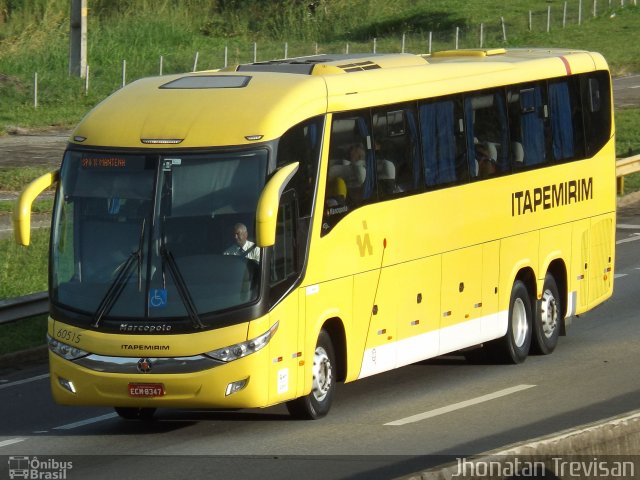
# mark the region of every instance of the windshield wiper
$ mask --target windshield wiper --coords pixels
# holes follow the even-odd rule
[[[97,328],[101,320],[111,309],[120,296],[126,285],[130,277],[135,260],[137,259],[138,291],[142,291],[142,276],[141,272],[142,264],[142,253],[146,219],[143,219],[139,239],[138,249],[132,252],[127,259],[116,268],[118,274],[110,286],[100,303],[93,318],[92,327]]]
[[[205,328],[205,326],[200,319],[192,297],[186,283],[172,254],[166,247],[164,240],[161,249],[161,258],[167,263],[182,302],[195,329]]]

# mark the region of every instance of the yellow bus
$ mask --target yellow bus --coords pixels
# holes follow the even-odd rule
[[[477,49],[440,52],[429,55],[391,54],[323,55],[236,66],[228,69],[141,79],[121,89],[90,111],[73,132],[59,170],[35,180],[21,195],[14,216],[18,242],[29,244],[29,205],[42,189],[57,182],[51,237],[48,339],[52,395],[59,404],[111,406],[124,418],[148,418],[158,408],[252,408],[285,403],[293,417],[316,419],[329,412],[337,382],[348,382],[453,351],[501,362],[522,363],[530,353],[551,354],[571,318],[594,307],[612,295],[615,234],[615,172],[611,82],[605,59],[594,52],[532,49]]]

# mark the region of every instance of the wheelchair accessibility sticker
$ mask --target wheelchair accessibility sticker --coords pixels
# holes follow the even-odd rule
[[[162,308],[166,306],[167,302],[167,289],[151,289],[149,293],[149,306],[153,308]]]

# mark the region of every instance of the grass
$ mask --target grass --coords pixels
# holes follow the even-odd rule
[[[39,176],[51,171],[51,167],[45,166],[36,167],[28,166],[22,166],[18,168],[0,168],[0,191],[19,191],[27,184]]]
[[[486,46],[505,46],[500,18],[504,18],[508,46],[559,46],[601,51],[608,60],[615,75],[640,71],[640,43],[629,41],[640,28],[640,10],[633,6],[605,8],[608,2],[601,0],[597,17],[585,6],[578,26],[578,0],[568,0],[566,26],[562,26],[563,2],[545,2],[541,0],[486,1],[480,0],[323,0],[313,12],[306,6],[311,2],[259,0],[92,0],[88,23],[88,62],[90,66],[90,88],[86,96],[83,80],[68,75],[68,0],[0,0],[0,9],[8,12],[7,22],[0,23],[0,96],[7,108],[0,109],[0,132],[10,126],[74,125],[93,106],[121,86],[123,60],[126,60],[126,81],[159,73],[159,62],[162,55],[164,73],[184,72],[193,69],[198,52],[198,69],[218,68],[224,65],[225,46],[229,64],[253,62],[253,44],[258,44],[257,60],[283,58],[286,41],[289,56],[345,51],[347,43],[351,52],[372,51],[374,37],[379,52],[400,52],[404,34],[406,52],[425,53],[428,48],[428,34],[433,32],[433,50],[454,48],[455,30],[459,28],[459,47],[478,47],[481,22]],[[39,107],[34,109],[33,84],[38,72]],[[551,7],[551,28],[547,34],[547,6]],[[532,27],[529,31],[529,10],[532,14]]]
[[[616,150],[618,158],[623,158],[635,155],[640,154],[640,109],[623,109],[615,111],[616,131]],[[625,176],[624,181],[624,193],[626,194],[640,190],[640,172]]]
[[[30,181],[51,170],[51,168],[44,166],[39,167],[24,166],[18,167],[0,168],[0,191],[15,192],[21,191]],[[53,198],[43,198],[35,201],[32,206],[32,213],[51,213],[53,208]],[[14,201],[10,200],[0,200],[0,215],[8,215],[12,213],[14,206]]]
[[[27,248],[15,244],[12,238],[6,238],[0,239],[0,299],[14,297],[47,290],[48,253],[49,235],[49,229],[32,230],[31,239],[31,245]]]
[[[46,199],[42,200],[36,200],[32,205],[31,213],[44,214],[50,214],[53,209],[53,199]],[[12,214],[14,207],[15,203],[14,201],[0,200],[0,215],[8,215]]]
[[[0,325],[0,355],[40,346],[44,344],[47,330],[47,316],[43,315],[7,324]]]
[[[0,239],[0,299],[9,298],[47,290],[47,277],[49,229],[32,230],[31,241],[31,246],[27,248],[16,245],[12,238]],[[44,343],[46,330],[46,316],[40,316],[0,325],[0,355],[39,346]]]
[[[622,158],[638,154],[640,154],[640,109],[620,109],[615,111],[616,133],[616,150],[618,158]]]

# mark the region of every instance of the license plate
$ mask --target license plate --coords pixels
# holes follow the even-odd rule
[[[139,383],[129,383],[128,388],[129,396],[134,397],[159,397],[164,396],[165,392],[164,386],[163,384]]]

